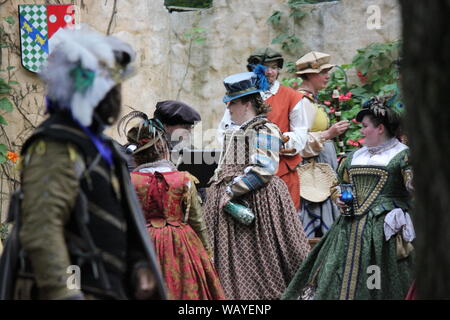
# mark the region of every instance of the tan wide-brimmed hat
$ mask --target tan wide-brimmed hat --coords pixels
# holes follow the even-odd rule
[[[332,57],[328,54],[323,53],[319,52],[313,51],[306,54],[299,59],[296,63],[296,70],[297,70],[296,74],[301,75],[299,74],[314,73],[319,73],[323,70],[332,68],[336,65],[329,63],[331,58]]]
[[[336,180],[336,175],[330,165],[325,163],[317,163],[313,161],[297,168],[299,176],[300,184],[300,196],[305,199],[312,202],[322,202],[326,200],[331,194],[331,188]]]

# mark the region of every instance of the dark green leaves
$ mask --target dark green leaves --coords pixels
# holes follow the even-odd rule
[[[12,112],[13,110],[13,104],[10,102],[8,98],[4,97],[2,98],[0,98],[0,110],[3,110],[7,112]]]

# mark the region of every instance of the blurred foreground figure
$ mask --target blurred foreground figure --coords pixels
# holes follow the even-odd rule
[[[102,35],[84,26],[79,31],[64,30],[58,34],[59,43],[50,56],[48,64],[41,74],[48,87],[47,97],[49,118],[41,124],[22,147],[22,186],[11,202],[10,219],[14,221],[14,229],[9,238],[1,261],[0,276],[0,299],[165,299],[165,289],[136,195],[131,184],[126,165],[118,146],[102,133],[104,129],[114,123],[120,113],[121,103],[120,83],[131,74],[131,64],[135,55],[131,47],[117,38]]]

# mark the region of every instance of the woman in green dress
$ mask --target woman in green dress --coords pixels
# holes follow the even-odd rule
[[[341,163],[338,170],[339,183],[333,189],[333,199],[340,208],[347,208],[341,198],[341,188],[345,184],[351,184],[354,201],[348,214],[339,216],[328,232],[314,248],[302,264],[281,299],[404,299],[413,279],[412,271],[414,255],[412,242],[415,237],[414,231],[409,214],[412,188],[412,173],[409,161],[409,149],[397,139],[400,121],[398,115],[388,106],[389,96],[371,98],[357,115],[357,120],[362,123],[361,132],[365,139],[365,146],[351,153]]]

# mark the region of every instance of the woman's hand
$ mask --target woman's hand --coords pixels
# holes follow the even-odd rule
[[[339,136],[345,132],[348,128],[350,124],[348,120],[343,120],[336,123],[327,130],[322,133],[323,138],[327,140],[329,140],[333,139],[338,136]]]
[[[280,150],[280,154],[285,155],[292,155],[296,153],[297,152],[295,148],[281,148]],[[282,138],[283,144],[287,145],[287,144],[290,139],[291,138],[287,135],[282,135]]]
[[[227,203],[231,200],[231,198],[226,192],[222,197],[219,203],[219,209],[222,210]]]
[[[214,256],[212,248],[208,248],[207,251],[208,256],[212,264],[214,264]]]
[[[341,200],[339,199],[341,198],[337,198],[335,201],[336,204],[339,208],[344,209],[348,206]]]

